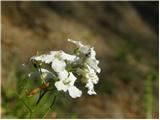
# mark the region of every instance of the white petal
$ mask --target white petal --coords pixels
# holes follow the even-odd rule
[[[74,85],[74,83],[77,78],[73,75],[74,74],[70,72],[69,75],[69,77],[67,78],[70,82],[70,86]]]
[[[94,88],[94,84],[90,81],[89,80],[85,87],[87,87],[89,89],[93,89]]]
[[[89,81],[86,85],[87,86],[84,86],[88,88],[88,92],[86,92],[90,95],[95,94],[97,93],[94,91],[94,84],[93,83]]]
[[[88,47],[90,46],[85,45],[84,46],[81,42],[72,40],[70,39],[68,39],[68,41],[73,43],[81,50],[79,51],[85,54],[87,54],[88,53],[90,48]]]
[[[81,47],[80,46],[80,50],[83,54],[87,54],[89,51],[89,47],[85,46]]]
[[[99,79],[94,69],[93,70],[90,66],[86,65],[87,67],[87,69],[85,69],[86,73],[86,77],[89,81],[90,80],[95,84],[97,84],[99,80]]]
[[[85,62],[97,72],[100,73],[101,71],[101,70],[97,65],[98,61],[95,59],[87,58]]]
[[[50,51],[50,55],[54,56],[60,53],[60,51]]]
[[[65,70],[64,70],[60,72],[59,71],[58,76],[60,80],[64,80],[67,79],[68,75],[68,72]]]
[[[55,57],[51,55],[47,55],[45,54],[43,55],[30,57],[32,58],[29,60],[34,60],[41,61],[47,63],[51,63],[51,62],[54,58]]]
[[[41,68],[41,72],[49,72],[47,69]]]
[[[90,95],[96,95],[96,93],[93,89],[91,90],[92,89],[88,90],[87,94],[88,93]]]
[[[53,55],[47,55],[44,60],[45,63],[50,63],[55,59]]]
[[[90,52],[90,57],[93,59],[95,59],[96,53],[93,47],[90,49],[91,54]]]
[[[77,56],[68,54],[62,51],[61,54],[62,59],[65,60],[73,62],[74,61],[78,59],[78,57]]]
[[[68,39],[68,41],[73,43],[79,47],[83,47],[84,46],[80,41],[76,41],[71,39]]]
[[[82,95],[82,91],[81,91],[77,88],[74,86],[72,86],[68,88],[69,95],[73,98],[80,97]]]
[[[64,61],[56,59],[52,61],[52,65],[51,65],[53,70],[56,72],[60,72],[64,70],[66,65]]]
[[[60,80],[61,81],[57,81],[55,84],[56,87],[58,91],[62,91],[66,92],[68,87],[69,86],[64,85],[64,83]]]

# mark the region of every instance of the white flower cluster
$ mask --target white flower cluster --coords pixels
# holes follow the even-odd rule
[[[41,76],[42,79],[47,82],[48,81],[55,78],[55,80],[56,80],[54,84],[58,91],[62,91],[66,92],[68,91],[70,96],[73,98],[79,97],[82,95],[82,91],[78,89],[75,85],[75,81],[76,82],[80,81],[81,83],[85,83],[85,87],[88,88],[88,93],[89,95],[96,94],[96,92],[94,90],[94,84],[97,84],[99,80],[99,79],[96,73],[100,73],[101,69],[97,66],[99,63],[99,62],[96,58],[96,53],[93,47],[90,47],[82,44],[81,42],[68,39],[68,41],[73,43],[77,46],[74,52],[75,52],[75,55],[72,55],[68,54],[61,50],[62,51],[52,51],[48,54],[39,55],[31,57],[30,61],[31,60],[36,61],[51,65],[53,72],[48,70],[44,68],[38,68],[38,70],[37,72],[33,72],[28,75],[32,78],[33,78],[37,76]]]

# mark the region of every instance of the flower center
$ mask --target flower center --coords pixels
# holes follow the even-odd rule
[[[72,81],[66,80],[63,81],[64,85],[70,85],[68,84]]]

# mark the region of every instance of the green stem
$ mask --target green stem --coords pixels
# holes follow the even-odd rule
[[[153,91],[154,93],[153,88],[153,81],[157,79],[158,78],[156,73],[154,69],[150,69],[150,70],[147,77],[146,86],[146,118],[150,119],[153,118],[154,106],[154,96]]]
[[[57,95],[55,95],[53,99],[52,104],[50,106],[51,110],[52,108],[52,107],[55,103]]]
[[[47,88],[42,94],[41,96],[41,92],[39,98],[36,103],[36,105],[38,105],[43,96],[47,93]]]
[[[45,118],[51,109],[50,106],[47,111],[42,118],[43,120]]]

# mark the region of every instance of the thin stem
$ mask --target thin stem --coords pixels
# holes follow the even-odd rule
[[[47,88],[41,95],[41,91],[40,94],[38,101],[37,99],[36,105],[38,105],[43,96],[47,93]]]
[[[51,109],[50,106],[47,111],[42,118],[44,119],[47,115]]]
[[[40,77],[44,84],[45,82],[45,80],[43,79],[41,67],[37,61],[35,60],[33,61],[31,61],[33,65],[37,70],[38,71],[40,72]],[[34,62],[35,62],[35,63],[34,64]]]
[[[30,118],[31,118],[32,114],[32,110],[31,109],[24,101],[23,99],[22,102],[29,111],[30,116],[29,114]]]
[[[52,108],[52,107],[55,103],[57,95],[55,95],[53,99],[52,104],[50,106],[51,110]]]

